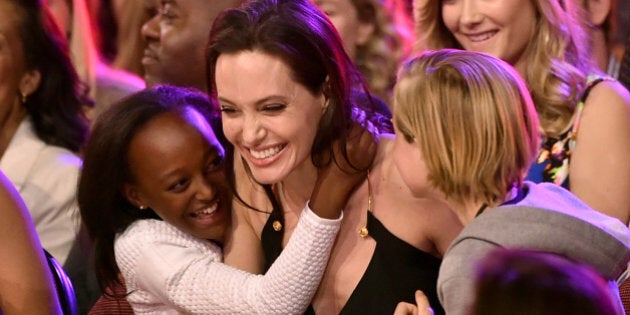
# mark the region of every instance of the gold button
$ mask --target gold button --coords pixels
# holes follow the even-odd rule
[[[359,234],[362,238],[366,238],[369,234],[369,232],[367,228],[367,227],[364,226],[359,229]]]
[[[272,226],[275,231],[280,231],[282,228],[282,223],[276,220],[276,221],[273,222]]]

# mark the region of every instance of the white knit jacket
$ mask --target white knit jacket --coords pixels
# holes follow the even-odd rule
[[[210,242],[192,236],[163,221],[149,219],[136,221],[117,237],[115,243],[116,260],[124,278],[129,294],[127,298],[136,314],[300,314],[304,312],[316,291],[326,266],[333,243],[341,223],[341,218],[335,220],[321,219],[306,206],[287,246],[265,275],[255,275],[222,264],[222,249]]]

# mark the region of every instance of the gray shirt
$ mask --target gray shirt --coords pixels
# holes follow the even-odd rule
[[[497,247],[533,249],[557,253],[592,266],[608,280],[615,282],[627,268],[630,257],[630,230],[619,220],[593,210],[568,191],[556,185],[546,183],[540,184],[525,182],[527,195],[516,204],[496,207],[488,210],[471,222],[454,241],[446,253],[441,266],[438,279],[438,296],[447,314],[451,315],[468,314],[474,298],[475,265],[478,260]]]

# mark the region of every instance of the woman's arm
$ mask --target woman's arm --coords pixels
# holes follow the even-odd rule
[[[626,225],[630,222],[630,94],[617,82],[602,82],[593,88],[586,101],[578,130],[576,146],[572,152],[570,166],[570,190],[594,209],[619,219]]]
[[[43,251],[36,234],[34,225],[23,202],[4,174],[0,173],[0,240],[4,241],[0,246],[0,256],[2,260],[0,264],[0,309],[5,315],[12,314],[62,314],[51,273],[48,267]]]

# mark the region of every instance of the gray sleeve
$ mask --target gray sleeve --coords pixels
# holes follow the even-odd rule
[[[438,297],[446,313],[450,315],[465,315],[469,314],[475,297],[475,267],[478,260],[497,247],[495,244],[490,243],[475,239],[464,239],[451,247],[446,254],[442,262],[438,279]]]

